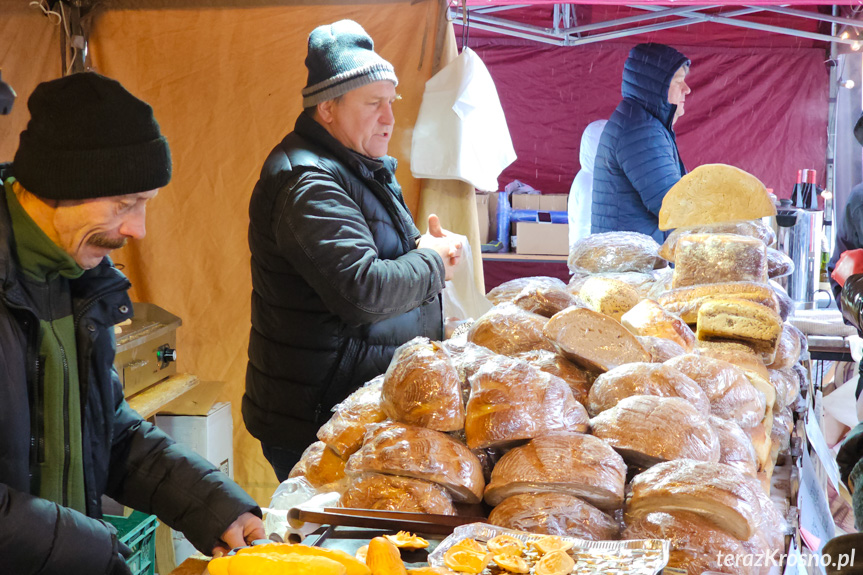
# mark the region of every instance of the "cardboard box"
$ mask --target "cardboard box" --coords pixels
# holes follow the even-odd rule
[[[568,224],[543,223],[531,222],[516,222],[515,227],[515,253],[525,255],[568,255],[569,251],[568,239]]]
[[[512,194],[511,199],[512,208],[516,210],[557,211],[567,211],[568,194]]]
[[[490,212],[490,206],[493,199],[496,204],[497,194],[490,194],[477,191],[475,195],[476,201],[479,228],[480,244],[486,244],[490,242],[489,238],[492,237],[491,231]]]

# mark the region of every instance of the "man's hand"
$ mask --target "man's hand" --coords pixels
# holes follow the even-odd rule
[[[227,547],[216,546],[213,551],[213,556],[222,556],[233,548],[245,546],[257,539],[266,539],[266,534],[261,519],[250,512],[246,512],[239,516],[227,529],[221,536],[221,540],[225,543]]]
[[[842,253],[831,275],[832,279],[837,282],[840,287],[844,287],[845,281],[852,275],[863,273],[863,249],[856,249],[852,250],[848,250]]]
[[[445,267],[445,280],[450,280],[453,278],[454,270],[461,258],[462,252],[462,242],[455,235],[441,227],[440,220],[435,214],[431,214],[428,219],[428,231],[419,240],[417,247],[431,249],[437,252],[442,259]]]

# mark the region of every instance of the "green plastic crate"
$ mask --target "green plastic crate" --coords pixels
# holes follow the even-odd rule
[[[127,563],[133,575],[155,575],[155,553],[156,549],[155,538],[158,521],[156,516],[150,515],[134,510],[129,517],[114,516],[104,515],[104,520],[115,526],[118,532],[118,539],[132,550],[132,555],[127,559]]]

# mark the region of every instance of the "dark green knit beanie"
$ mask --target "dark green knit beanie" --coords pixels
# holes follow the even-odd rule
[[[393,66],[374,51],[373,40],[358,23],[350,20],[342,20],[335,23],[319,27],[312,31],[308,43],[308,52],[305,62],[308,72],[307,86],[302,90],[303,100],[303,108],[309,108],[322,102],[334,99],[354,89],[379,81],[388,80],[397,85],[398,81]]]
[[[163,187],[170,181],[172,168],[168,143],[161,133],[150,106],[132,95],[118,82],[92,72],[85,72],[38,84],[28,102],[31,117],[26,129],[21,133],[19,146],[13,161],[12,173],[25,189],[42,198],[57,200],[80,200],[144,192]]]

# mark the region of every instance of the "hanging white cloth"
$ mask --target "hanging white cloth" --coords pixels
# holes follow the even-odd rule
[[[569,243],[571,247],[576,241],[589,235],[591,228],[591,216],[594,166],[600,137],[608,120],[599,120],[591,123],[586,127],[582,135],[580,147],[579,161],[581,166],[572,183],[568,199]]]
[[[411,170],[415,178],[462,180],[483,191],[498,191],[497,178],[504,169],[515,160],[516,156],[495,85],[487,69],[475,52],[466,47],[460,55],[434,76],[427,81],[418,117],[412,137]]]

